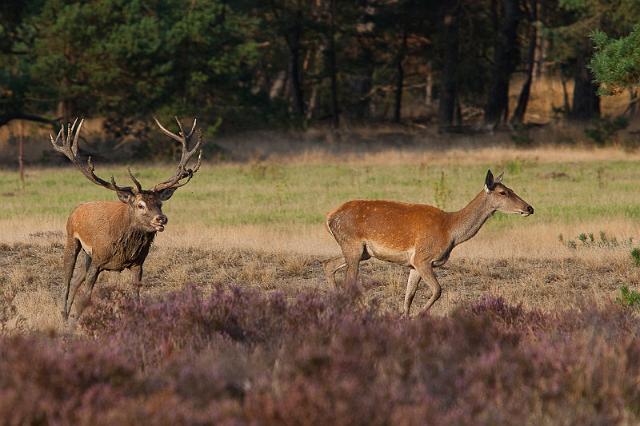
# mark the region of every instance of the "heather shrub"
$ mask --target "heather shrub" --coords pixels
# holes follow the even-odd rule
[[[374,306],[365,306],[355,292],[306,292],[293,297],[238,287],[201,288],[189,285],[179,292],[137,303],[115,292],[99,293],[80,321],[86,337],[28,335],[0,338],[0,416],[9,423],[146,424],[467,424],[607,424],[640,421],[640,344],[635,313],[615,303],[598,310],[587,303],[579,309],[544,315],[490,296],[445,317],[423,315],[407,320],[384,314]]]

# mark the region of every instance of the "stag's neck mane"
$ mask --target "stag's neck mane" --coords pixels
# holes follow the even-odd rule
[[[468,240],[477,234],[488,218],[497,210],[489,205],[488,199],[484,190],[482,190],[467,206],[456,212],[449,213],[450,225],[450,234],[454,245],[457,245]]]
[[[121,226],[117,235],[114,235],[115,239],[114,246],[115,251],[114,255],[123,259],[134,261],[139,260],[144,260],[156,235],[156,231],[150,232],[137,227],[131,209],[125,204],[124,216],[120,222]]]

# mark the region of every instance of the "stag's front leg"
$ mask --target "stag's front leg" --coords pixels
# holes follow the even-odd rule
[[[140,293],[142,285],[142,279],[143,269],[142,265],[137,265],[130,268],[132,274],[131,276],[132,280],[132,284],[136,293],[136,302],[140,304]]]
[[[101,271],[99,267],[90,263],[91,259],[89,257],[88,264],[84,281],[88,285],[89,289],[88,293],[84,300],[83,306],[79,309],[78,316],[84,309],[84,305],[90,300],[92,291],[96,281]],[[70,313],[77,292],[83,282],[81,280],[75,287],[70,300],[68,309],[68,313]]]
[[[78,254],[81,250],[81,246],[79,241],[72,237],[67,240],[64,253],[64,271],[66,288],[64,298],[64,306],[62,314],[65,321],[68,317],[67,304],[74,270]]]

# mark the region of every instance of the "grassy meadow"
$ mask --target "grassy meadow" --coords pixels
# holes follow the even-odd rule
[[[629,253],[640,244],[640,155],[615,149],[589,150],[496,148],[437,152],[395,151],[337,156],[314,153],[265,161],[204,164],[200,172],[164,206],[170,224],[157,238],[145,265],[143,303],[134,303],[128,273],[102,273],[90,304],[78,303],[68,324],[61,319],[64,222],[72,207],[84,201],[116,198],[71,168],[28,168],[24,190],[14,170],[0,170],[0,324],[0,368],[19,371],[0,380],[0,412],[13,423],[135,424],[143,419],[153,423],[216,424],[369,424],[374,412],[379,424],[612,424],[635,424],[639,418],[637,312],[617,302],[622,287],[640,288],[640,270]],[[325,284],[320,261],[339,252],[324,226],[324,213],[352,198],[382,198],[437,205],[449,211],[461,208],[482,189],[486,168],[505,173],[504,183],[535,207],[537,213],[527,218],[496,213],[474,239],[455,249],[448,264],[437,272],[444,293],[427,316],[416,314],[431,294],[420,286],[409,322],[399,318],[408,270],[375,260],[362,263],[363,296],[335,290]],[[131,169],[147,187],[171,174],[172,166],[135,164]],[[96,173],[126,183],[126,167],[96,164]],[[362,388],[372,389],[362,398],[357,396]]]
[[[493,150],[457,151],[441,154],[396,151],[349,157],[303,157],[259,162],[206,164],[189,185],[179,190],[163,207],[170,220],[166,231],[158,235],[144,275],[151,294],[182,287],[183,283],[225,279],[270,290],[304,287],[325,288],[318,261],[340,252],[324,227],[325,213],[348,199],[391,199],[436,205],[449,211],[461,208],[481,190],[486,169],[505,173],[504,182],[535,207],[536,213],[528,218],[496,213],[475,238],[455,249],[449,263],[440,271],[444,294],[433,311],[441,315],[490,291],[525,306],[547,310],[570,304],[581,298],[610,299],[619,286],[639,283],[629,255],[632,248],[640,244],[640,202],[636,188],[640,178],[638,155],[614,150]],[[46,326],[62,327],[55,314],[61,291],[61,246],[64,242],[64,223],[72,207],[84,201],[115,198],[114,194],[90,183],[72,167],[28,169],[25,189],[21,189],[15,171],[0,171],[0,243],[26,245],[26,250],[46,265],[43,271],[41,262],[24,263],[21,250],[5,258],[2,280],[20,287],[20,280],[27,278],[47,309],[36,309],[36,315],[47,315]],[[371,290],[369,296],[394,312],[400,308],[407,270],[375,260],[367,262],[361,277]],[[171,174],[172,166],[136,164],[132,168],[143,183],[149,186]],[[580,277],[604,266],[616,272],[589,285],[576,286],[571,272]],[[127,182],[126,167],[97,164],[97,173],[103,176],[115,175],[123,185]],[[125,274],[103,273],[100,282],[126,286],[129,277]],[[548,286],[548,263],[559,277],[561,285]],[[487,270],[487,265],[498,263],[505,276]],[[428,296],[428,290],[420,290],[414,309]],[[30,324],[30,306],[23,315]]]

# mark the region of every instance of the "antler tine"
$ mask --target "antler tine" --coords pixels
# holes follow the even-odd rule
[[[129,192],[133,193],[133,188],[126,186],[121,186],[117,185],[113,176],[110,177],[110,183],[101,178],[97,176],[94,172],[95,168],[93,164],[90,155],[87,160],[87,165],[86,169],[79,166],[82,173],[90,180],[99,185],[115,191]]]
[[[114,179],[112,178],[110,183],[95,175],[94,171],[94,167],[90,157],[88,157],[86,164],[81,163],[78,157],[78,144],[80,131],[84,122],[84,118],[80,119],[76,118],[72,123],[63,124],[55,139],[51,133],[50,138],[53,148],[57,151],[65,155],[80,171],[86,178],[96,184],[111,190],[125,192],[131,192],[133,195],[133,189],[130,187],[121,187],[116,184]]]
[[[200,150],[199,153],[197,161],[195,167],[190,171],[193,173],[197,172],[199,169],[201,164],[202,154],[202,150]]]
[[[84,122],[84,118],[81,119],[76,130],[75,126],[78,119],[76,118],[74,121],[72,128],[72,132],[75,132],[75,137],[74,135],[73,141],[71,145],[71,149],[75,157],[77,155],[78,147],[78,143],[80,131]]]
[[[130,168],[127,168],[128,172],[131,179],[134,183],[135,187],[136,185],[137,192],[141,192],[142,191],[142,187],[140,183],[131,172]]]
[[[194,118],[191,129],[189,133],[189,137],[191,136],[196,128],[197,122],[197,118]]]
[[[186,154],[188,151],[188,142],[191,136],[191,134],[187,135],[185,134],[183,126],[181,122],[178,118],[178,116],[174,117],[177,123],[179,128],[180,142],[182,146],[180,164],[179,162],[179,166],[184,166],[184,162]]]
[[[59,152],[64,153],[66,154],[64,150],[64,146],[58,146],[57,142],[62,136],[64,129],[64,125],[59,131],[55,139],[55,141],[52,134],[51,133],[49,134],[50,138],[50,140],[54,149]]]
[[[184,139],[186,136],[181,122],[177,116],[174,116],[174,118],[176,121],[178,125],[179,129],[179,133]]]
[[[181,143],[182,145],[183,141],[180,137],[179,136],[172,132],[168,130],[158,121],[156,117],[153,117],[154,120],[163,133],[173,139]]]
[[[201,130],[197,128],[197,119],[194,118],[192,125],[187,134],[185,131],[183,125],[180,120],[176,117],[175,118],[179,128],[179,136],[163,127],[154,116],[155,123],[159,126],[163,133],[180,142],[182,149],[179,163],[174,176],[166,181],[159,183],[154,187],[154,191],[159,191],[170,188],[177,188],[185,185],[199,169],[201,164],[202,153],[201,146],[203,142]],[[199,153],[197,162],[193,168],[187,168],[188,164],[193,156],[197,151]],[[189,143],[192,137],[195,132],[197,132],[197,139],[195,145],[189,150]],[[185,182],[180,183],[180,180],[187,178]]]
[[[185,185],[191,180],[194,175],[199,169],[201,164],[202,154],[202,149],[198,156],[197,162],[194,168],[185,170],[180,178],[176,180],[174,184],[171,185],[172,188],[176,189]],[[179,183],[179,180],[186,178],[186,181]]]

